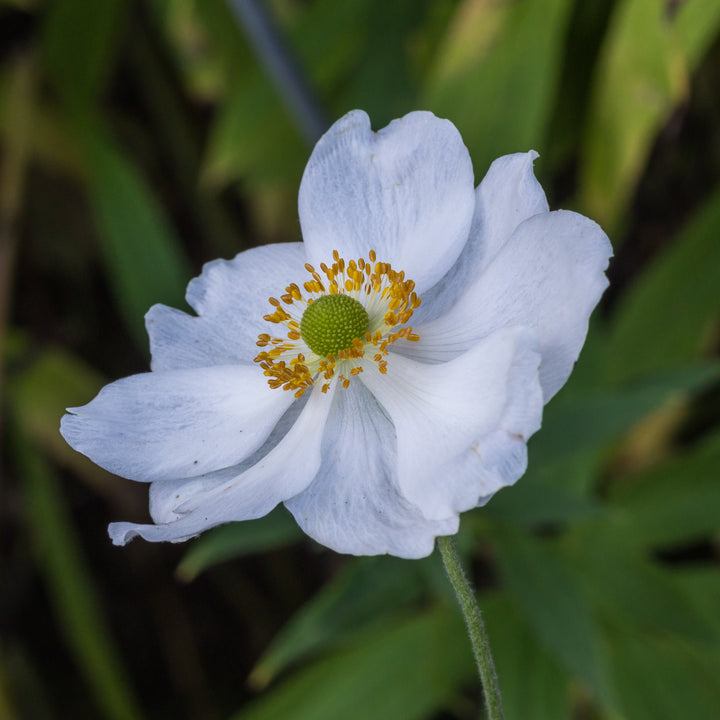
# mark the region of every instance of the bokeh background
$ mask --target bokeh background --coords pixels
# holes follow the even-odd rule
[[[299,240],[296,194],[313,135],[256,50],[258,36],[224,0],[1,0],[0,13],[0,359],[2,363],[2,475],[0,479],[0,718],[134,720],[166,718],[457,720],[477,717],[480,698],[468,642],[437,557],[419,561],[339,556],[302,537],[282,508],[261,521],[223,527],[185,545],[112,547],[105,533],[108,521],[147,519],[146,488],[101,471],[65,445],[57,431],[63,408],[87,402],[106,381],[149,368],[142,314],[156,301],[184,308],[184,287],[205,262],[261,243]],[[536,169],[553,207],[576,209],[601,223],[614,243],[611,286],[594,317],[585,350],[568,385],[547,408],[543,430],[531,440],[529,473],[485,507],[464,515],[458,545],[478,587],[496,657],[508,720],[719,720],[720,708],[720,3],[715,0],[269,0],[263,5],[298,76],[288,85],[316,103],[310,114],[320,126],[359,106],[369,112],[376,129],[412,109],[428,109],[455,122],[470,149],[478,183],[493,157],[536,148]]]

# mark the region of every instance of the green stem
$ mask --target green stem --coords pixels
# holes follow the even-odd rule
[[[502,702],[493,660],[486,631],[473,589],[461,565],[454,541],[450,536],[437,538],[437,542],[446,572],[455,591],[465,619],[484,692],[488,716],[489,720],[503,720]]]

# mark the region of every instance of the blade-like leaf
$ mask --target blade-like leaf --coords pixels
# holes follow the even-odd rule
[[[84,562],[79,544],[74,534],[69,516],[50,468],[38,452],[16,435],[15,445],[24,483],[25,505],[28,515],[29,529],[58,619],[58,625],[65,632],[66,641],[83,673],[103,717],[113,720],[140,720],[142,714],[134,699],[119,657],[103,620],[89,571]]]
[[[533,463],[545,467],[549,464],[593,450],[618,437],[670,398],[693,393],[720,377],[720,362],[710,362],[646,376],[641,380],[625,386],[620,390],[576,396],[564,402],[562,397],[548,406],[544,414],[542,430],[531,440],[530,450]]]
[[[537,477],[526,477],[516,485],[503,491],[495,496],[484,511],[489,517],[528,527],[545,524],[571,522],[604,512],[603,505],[591,498],[580,495],[577,491],[551,485]]]
[[[510,598],[505,593],[490,599],[483,599],[482,606],[498,677],[502,697],[505,720],[569,720],[571,708],[568,675],[549,652],[541,646]]]
[[[185,287],[191,275],[188,263],[180,245],[151,191],[136,168],[103,136],[99,126],[85,113],[76,113],[79,143],[84,153],[87,169],[87,187],[95,213],[106,269],[118,303],[128,327],[141,346],[146,345],[143,317],[152,304],[161,302],[176,306],[182,304]]]
[[[43,46],[45,64],[57,86],[65,98],[74,102],[90,100],[100,91],[109,76],[117,42],[123,25],[122,21],[127,5],[123,0],[104,0],[100,2],[87,2],[83,0],[54,0],[48,7],[44,15]]]
[[[288,666],[310,655],[346,642],[351,638],[364,635],[368,630],[395,617],[399,609],[406,609],[408,603],[419,598],[422,587],[418,564],[391,558],[363,558],[350,563],[286,624],[256,665],[250,678],[253,685],[263,687]]]
[[[720,4],[713,0],[693,0],[693,2],[685,2],[678,5],[676,23],[679,42],[687,57],[691,68],[695,68],[702,59],[712,42],[717,36],[720,29]]]
[[[6,720],[18,720],[20,716],[15,710],[8,691],[8,684],[6,680],[6,676],[4,664],[5,660],[4,656],[0,653],[0,717]]]
[[[642,478],[630,483],[617,484],[611,499],[611,505],[618,513],[618,521],[611,530],[616,538],[622,537],[623,541],[633,547],[667,547],[695,542],[720,530],[720,483],[717,478],[720,465],[720,434],[715,434],[696,448],[645,474]]]
[[[617,384],[689,363],[702,354],[710,323],[720,315],[720,294],[717,287],[720,274],[720,245],[717,240],[720,226],[720,189],[718,189],[675,241],[638,280],[620,302],[608,340],[607,370],[611,382]]]
[[[615,636],[612,643],[613,668],[620,704],[624,711],[624,716],[633,720],[677,720],[681,718],[696,720],[716,720],[720,706],[720,689],[716,680],[720,674],[720,657],[717,653],[699,652],[681,642],[638,637],[627,633],[622,633]]]
[[[204,175],[206,180],[220,184],[241,176],[251,183],[285,183],[297,187],[309,151],[284,108],[282,102],[263,69],[255,61],[242,65],[242,76],[236,70],[231,73],[231,93],[212,129]],[[322,91],[339,84],[339,77],[350,70],[362,49],[361,39],[365,35],[369,16],[374,11],[365,0],[350,0],[340,3],[329,0],[322,0],[303,7],[291,27],[287,27],[287,42],[303,63],[303,69]],[[229,29],[219,30],[218,23],[226,11],[209,7],[201,12],[209,30],[222,40],[223,55],[229,59],[238,53],[228,41]],[[235,28],[236,42],[245,43],[242,34]],[[208,0],[210,7],[220,0]]]
[[[522,2],[507,0],[489,3],[467,0],[459,4],[436,58],[422,104],[440,116],[450,118],[460,131],[469,150],[478,173],[482,173],[492,160],[503,154],[540,148],[552,110],[561,67],[563,38],[571,5],[570,0],[526,0]]]
[[[431,716],[445,705],[463,684],[474,676],[475,670],[464,627],[459,612],[442,607],[396,623],[392,626],[364,636],[350,648],[332,655],[304,669],[234,717],[238,720],[335,720],[340,717],[344,720],[417,720]]]
[[[194,542],[177,568],[177,576],[184,581],[191,581],[208,568],[225,561],[246,555],[278,548],[298,540],[303,535],[292,517],[281,507],[266,516],[257,520],[227,524],[206,533]]]
[[[710,646],[720,641],[720,619],[709,620],[695,607],[690,594],[676,578],[677,574],[632,552],[621,537],[604,537],[601,532],[592,531],[582,534],[571,561],[576,568],[577,578],[583,582],[587,596],[612,625],[626,632],[652,634],[660,637],[671,635],[680,636],[690,641]]]
[[[545,543],[505,526],[497,525],[494,535],[500,573],[531,628],[546,648],[555,654],[568,670],[586,682],[597,698],[607,706],[613,703],[607,676],[600,629],[577,585],[577,581],[559,555]]]
[[[628,204],[638,178],[644,166],[653,140],[672,109],[687,93],[688,82],[686,60],[677,40],[673,24],[666,13],[666,4],[653,0],[622,0],[616,4],[602,49],[590,103],[581,173],[581,199],[584,211],[611,232]]]
[[[698,613],[710,624],[717,629],[720,624],[720,618],[716,610],[720,607],[720,575],[717,565],[709,564],[689,567],[675,573],[675,581],[683,590]]]
[[[71,450],[59,433],[59,420],[67,407],[89,402],[105,382],[100,374],[69,353],[57,347],[48,347],[32,357],[32,363],[25,360],[19,370],[12,375],[12,385],[9,391],[17,418],[26,434],[63,464],[72,464],[78,454]]]

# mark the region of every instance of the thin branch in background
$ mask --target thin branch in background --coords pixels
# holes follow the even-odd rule
[[[264,67],[273,79],[282,100],[294,120],[299,131],[308,144],[312,147],[329,126],[323,110],[317,97],[310,84],[302,73],[298,60],[294,58],[277,25],[264,6],[261,0],[228,0],[229,5],[240,22],[248,39]]]

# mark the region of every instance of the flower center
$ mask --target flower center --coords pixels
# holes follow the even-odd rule
[[[312,351],[319,356],[335,355],[338,351],[351,348],[354,339],[363,337],[369,328],[369,316],[362,304],[347,294],[323,295],[310,304],[303,314],[300,326],[301,337]]]
[[[343,388],[348,388],[351,378],[363,372],[363,363],[372,362],[383,375],[387,372],[387,356],[390,348],[397,340],[416,341],[420,338],[407,323],[421,302],[414,291],[414,281],[405,279],[404,272],[393,270],[390,264],[377,261],[375,252],[370,250],[367,260],[363,258],[347,262],[334,250],[332,266],[319,265],[324,277],[310,264],[304,265],[312,278],[303,284],[305,296],[297,284],[290,284],[280,299],[268,298],[274,312],[263,317],[268,322],[286,327],[285,338],[263,333],[258,336],[257,345],[263,349],[255,359],[267,376],[270,387],[293,391],[297,398],[318,380],[322,380],[322,391],[326,392],[336,375]]]

